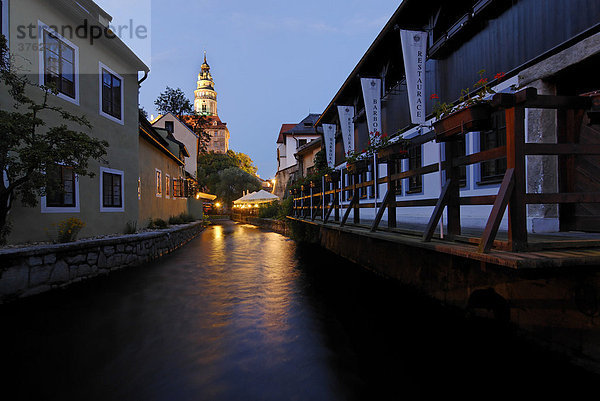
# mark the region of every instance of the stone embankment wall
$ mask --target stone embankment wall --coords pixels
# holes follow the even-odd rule
[[[73,243],[41,245],[22,248],[12,248],[0,250],[0,303],[41,293],[113,271],[124,267],[138,265],[152,260],[169,253],[185,244],[198,235],[205,228],[201,221],[162,230],[99,239],[81,240]]]
[[[254,225],[276,232],[285,236],[291,236],[291,231],[289,226],[286,221],[284,221],[273,219],[267,219],[261,218],[254,216],[247,216],[239,214],[232,214],[231,217],[232,220],[245,223]]]

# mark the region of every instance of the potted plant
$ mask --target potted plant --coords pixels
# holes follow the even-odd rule
[[[436,133],[436,142],[446,141],[456,134],[474,131],[479,131],[486,130],[491,128],[491,114],[493,110],[486,96],[497,92],[488,87],[488,79],[484,77],[485,70],[479,70],[480,79],[474,85],[473,89],[467,88],[461,91],[460,103],[456,106],[445,103],[438,102],[434,108],[434,113],[437,119],[432,125]],[[503,72],[495,75],[495,81],[504,77]],[[438,99],[437,94],[432,94],[431,99]]]
[[[385,162],[403,159],[408,157],[408,147],[410,143],[410,140],[401,137],[397,141],[388,144],[382,148],[378,149],[377,154],[379,161]]]

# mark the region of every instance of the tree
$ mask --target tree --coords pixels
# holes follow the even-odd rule
[[[193,105],[180,88],[174,89],[167,86],[166,90],[160,94],[154,103],[157,108],[157,110],[161,115],[171,113],[181,120],[185,115],[189,115],[194,113]]]
[[[197,175],[200,186],[205,187],[210,193],[215,193],[217,184],[219,181],[219,172],[232,167],[238,168],[254,176],[256,175],[257,168],[253,164],[251,159],[247,154],[235,152],[230,149],[226,154],[216,153],[200,153],[198,156],[198,173]]]
[[[93,177],[93,173],[88,170],[89,159],[103,160],[108,143],[89,136],[84,130],[91,131],[92,127],[85,117],[74,115],[62,108],[51,104],[50,99],[57,92],[55,88],[35,84],[29,81],[25,75],[18,73],[11,60],[4,36],[0,35],[0,90],[9,94],[12,104],[0,106],[0,171],[4,172],[4,179],[0,179],[0,241],[4,241],[9,231],[7,217],[15,199],[20,199],[24,205],[32,207],[36,205],[39,197],[45,195],[47,191],[59,191],[63,190],[46,170],[58,164],[72,167],[75,175]],[[53,126],[47,126],[48,117],[58,115],[64,123]],[[41,101],[31,98],[29,93],[41,96]]]
[[[199,141],[198,148],[200,152],[206,152],[209,143],[211,139],[210,135],[204,128],[207,122],[205,117],[194,110],[193,104],[186,96],[181,88],[173,89],[167,86],[166,90],[160,94],[154,103],[157,107],[157,111],[162,115],[171,113],[175,116],[182,122],[188,125],[192,131],[198,135]]]
[[[216,185],[216,190],[215,195],[229,206],[231,205],[233,201],[241,197],[244,191],[250,190],[253,191],[257,191],[261,189],[261,184],[258,178],[236,167],[231,167],[223,170],[218,173],[219,177],[219,181]]]

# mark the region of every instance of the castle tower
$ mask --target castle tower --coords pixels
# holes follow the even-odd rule
[[[194,108],[196,112],[203,115],[212,116],[218,115],[217,110],[217,94],[214,88],[214,82],[210,72],[210,67],[206,60],[206,51],[204,54],[204,62],[201,67],[201,71],[198,76],[197,87],[195,91],[195,95]]]

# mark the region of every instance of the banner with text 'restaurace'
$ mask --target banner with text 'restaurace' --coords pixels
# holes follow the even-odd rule
[[[335,164],[335,144],[336,124],[322,124],[323,127],[324,139],[326,154],[327,163],[330,168],[334,168]]]
[[[338,111],[341,129],[343,138],[344,150],[346,156],[349,152],[354,150],[354,122],[353,122],[355,111],[353,106],[338,106]]]
[[[361,78],[362,91],[365,104],[365,109],[368,129],[370,133],[381,132],[382,128],[381,127],[381,80],[374,78]]]
[[[400,33],[405,70],[412,124],[425,124],[425,65],[427,42],[427,32],[405,30],[401,30]]]

